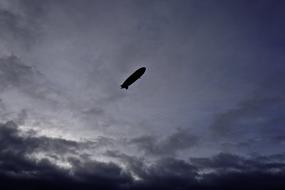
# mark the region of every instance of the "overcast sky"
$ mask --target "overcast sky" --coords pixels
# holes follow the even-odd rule
[[[246,189],[261,187],[269,189],[273,187],[285,186],[285,96],[285,11],[285,3],[281,0],[202,0],[155,0],[151,1],[129,0],[44,0],[0,0],[0,178],[9,187],[14,181],[28,188],[92,188],[97,187],[109,189],[186,189],[193,188],[200,189],[227,188],[232,187]],[[127,90],[119,88],[123,81],[137,69],[144,66],[146,73]],[[247,181],[247,185],[240,182]]]

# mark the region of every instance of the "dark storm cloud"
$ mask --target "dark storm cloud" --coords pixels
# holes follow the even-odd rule
[[[172,158],[165,158],[157,160],[155,163],[147,164],[144,160],[134,156],[130,156],[116,152],[109,152],[107,154],[112,157],[120,158],[132,172],[136,174],[141,180],[134,182],[131,189],[155,189],[159,188],[168,189],[237,189],[250,189],[254,188],[263,189],[279,188],[284,187],[285,171],[284,154],[266,156],[250,157],[243,157],[233,154],[221,153],[212,157],[196,158],[190,158],[190,162]]]
[[[180,129],[179,128],[176,132],[169,136],[164,139],[152,136],[144,136],[132,139],[129,144],[133,144],[137,146],[139,150],[140,150],[150,155],[175,155],[177,152],[189,149],[192,147],[196,146],[198,143],[199,138],[188,131]]]
[[[162,159],[158,161],[158,162],[147,168],[146,172],[144,176],[140,176],[143,180],[142,182],[134,185],[136,187],[143,189],[154,189],[158,188],[165,189],[171,189],[175,188],[186,189],[190,188],[192,186],[197,184],[197,181],[195,177],[197,176],[197,170],[195,167],[188,163],[184,161],[170,158],[166,159]]]
[[[73,185],[80,185],[80,187],[98,187],[113,188],[117,189],[120,185],[131,182],[131,178],[128,173],[124,173],[120,167],[112,163],[103,163],[90,160],[84,157],[77,156],[77,150],[85,149],[89,147],[89,143],[81,143],[57,138],[39,137],[33,136],[33,132],[28,136],[22,136],[16,124],[12,121],[5,124],[1,124],[0,129],[0,177],[3,187],[22,187],[18,184],[24,185],[24,188],[34,188],[38,186],[41,188],[53,188],[68,187],[73,188]],[[70,175],[69,171],[60,168],[53,163],[47,157],[37,161],[29,157],[30,154],[39,152],[52,153],[59,159],[61,159],[68,154],[68,160],[72,165],[72,174]],[[49,182],[51,186],[45,187]],[[11,185],[8,183],[14,181]]]
[[[17,126],[12,120],[4,124],[1,124],[0,131],[0,145],[2,153],[11,152],[14,154],[24,155],[37,152],[48,152],[56,154],[62,154],[75,152],[79,149],[83,148],[87,148],[91,145],[87,143],[78,143],[76,142],[58,138],[40,137],[33,136],[34,132],[32,131],[25,136],[22,136]]]
[[[84,184],[84,183],[89,184],[94,184],[94,186],[98,185],[104,187],[114,188],[118,188],[118,184],[123,186],[131,183],[132,179],[129,173],[125,171],[123,171],[121,167],[114,163],[106,163],[89,160],[85,160],[81,162],[79,160],[75,160],[71,159],[71,163],[74,168],[73,173],[74,178]]]
[[[76,142],[52,138],[35,137],[32,133],[28,136],[22,136],[14,122],[9,122],[0,126],[0,140],[1,144],[0,159],[0,178],[2,183],[2,187],[15,189],[19,187],[33,189],[39,188],[44,189],[91,189],[95,188],[110,189],[155,189],[159,188],[168,189],[214,189],[249,189],[254,188],[265,189],[280,188],[285,187],[285,171],[284,154],[253,157],[243,157],[236,155],[222,153],[209,158],[191,158],[189,162],[173,158],[165,158],[159,159],[149,165],[141,158],[131,156],[118,152],[110,151],[105,154],[111,157],[120,159],[125,165],[127,169],[122,169],[118,164],[110,162],[106,163],[96,161],[83,156],[81,157],[69,156],[68,160],[72,167],[71,169],[62,169],[46,158],[36,161],[26,156],[34,152],[39,148],[43,151],[51,151],[45,146],[53,146],[52,150],[56,149],[61,151],[57,153],[63,155],[74,151],[73,148],[79,149],[80,144]],[[133,175],[137,176],[139,180],[134,180]]]
[[[109,151],[105,154],[112,157],[119,158],[135,176],[137,176],[140,180],[135,182],[131,185],[131,189],[154,189],[159,188],[168,189],[177,188],[186,189],[193,185],[197,183],[195,178],[198,174],[197,173],[197,168],[191,164],[184,161],[173,158],[165,158],[157,160],[156,162],[151,164],[147,164],[144,159],[133,156],[131,156],[117,152]]]

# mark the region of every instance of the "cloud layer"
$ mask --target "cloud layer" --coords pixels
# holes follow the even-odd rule
[[[166,0],[147,1],[53,0],[0,0],[0,176],[1,186],[8,188],[49,189],[233,189],[282,189],[284,185],[284,141],[285,107],[284,92],[285,72],[284,61],[285,5],[283,1],[247,0],[234,1],[218,0],[214,2],[210,0],[197,1],[187,0],[176,1]],[[146,74],[126,91],[120,89],[120,83],[136,69],[143,66],[147,68]]]
[[[273,155],[269,156],[243,157],[237,155],[222,153],[209,158],[191,158],[187,161],[169,157],[157,160],[154,164],[146,164],[143,159],[135,156],[129,156],[119,152],[109,151],[104,155],[120,160],[123,165],[113,162],[102,162],[90,159],[87,154],[81,154],[82,150],[90,148],[88,143],[70,141],[62,139],[58,139],[39,136],[32,132],[24,133],[20,130],[14,122],[11,121],[1,125],[0,135],[1,139],[0,166],[0,177],[2,181],[2,186],[6,188],[25,188],[34,189],[38,188],[49,189],[76,189],[80,188],[89,189],[97,188],[112,189],[156,189],[158,188],[171,189],[175,188],[184,189],[194,188],[199,189],[218,189],[222,188],[237,189],[249,189],[256,188],[260,189],[277,188],[284,186],[285,170],[284,154]],[[40,158],[36,156],[41,153],[45,153],[45,157]],[[61,162],[68,163],[68,167],[62,167]]]

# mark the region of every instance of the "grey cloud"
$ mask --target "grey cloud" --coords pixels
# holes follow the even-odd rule
[[[14,88],[24,93],[30,97],[43,101],[46,101],[50,103],[54,103],[59,101],[63,102],[62,94],[60,89],[54,84],[47,80],[47,78],[34,67],[24,64],[22,60],[14,55],[9,56],[5,56],[0,58],[0,77],[1,83],[0,85],[2,94],[6,91]]]
[[[144,159],[134,156],[126,155],[128,154],[121,153],[118,151],[113,150],[109,150],[105,152],[105,155],[109,157],[116,158],[123,162],[127,167],[129,171],[130,171],[141,177],[143,177],[147,175],[147,167],[145,164],[145,163]]]
[[[264,156],[256,156],[255,158],[257,161],[266,163],[269,162],[284,162],[285,158],[285,153],[281,153],[279,154],[270,155]]]
[[[19,60],[16,56],[8,56],[10,57],[5,57],[0,59],[1,65],[0,63],[1,79],[1,83],[2,91],[3,91],[5,87],[14,86],[20,87],[23,85],[29,85],[30,82],[32,77],[33,71],[31,67],[21,64]]]
[[[152,136],[144,136],[136,138],[130,140],[130,143],[135,145],[137,146],[139,150],[143,151],[147,154],[152,155],[174,155],[178,152],[181,151],[186,150],[195,146],[198,144],[198,137],[192,134],[188,131],[184,129],[178,129],[176,132],[169,136],[164,139]]]
[[[81,143],[73,141],[57,138],[51,138],[42,136],[36,137],[34,133],[29,133],[25,136],[21,135],[20,131],[17,126],[12,120],[4,124],[1,124],[0,132],[1,138],[0,140],[1,152],[11,152],[15,154],[23,155],[27,155],[31,153],[44,152],[55,154],[60,154],[63,156],[67,153],[76,153],[78,149],[85,149],[92,146],[88,142],[84,143],[85,142]]]
[[[285,143],[285,136],[283,135],[277,135],[271,138],[271,139],[274,143],[283,144]]]
[[[228,110],[223,113],[217,114],[212,125],[211,124],[210,129],[216,137],[230,137],[242,135],[242,131],[249,131],[256,130],[262,133],[262,129],[266,130],[265,126],[272,129],[266,131],[272,131],[272,133],[279,133],[283,130],[280,127],[281,123],[285,122],[280,118],[283,118],[283,110],[285,103],[285,99],[282,97],[265,97],[257,95],[239,103],[236,107]],[[275,121],[279,120],[279,124]],[[273,131],[272,126],[274,129]]]
[[[275,170],[280,171],[284,171],[285,167],[285,164],[283,159],[277,159],[275,158],[280,158],[281,154],[277,155],[252,157],[248,158],[239,156],[238,155],[223,153],[221,153],[211,158],[192,158],[190,159],[191,163],[197,166],[198,168],[203,169],[212,169],[216,172],[231,172],[240,172],[244,173],[251,172],[271,172]]]
[[[206,168],[208,172],[203,173],[200,175],[201,179],[201,183],[204,188],[208,189],[220,189],[218,188],[227,189],[241,189],[239,188],[248,189],[272,189],[282,187],[284,186],[284,182],[281,182],[284,180],[285,174],[284,160],[277,160],[275,155],[261,157],[263,158],[263,160],[258,157],[242,157],[237,155],[221,153],[211,158],[195,158],[190,159],[191,163],[195,165],[202,170]],[[278,154],[277,157],[281,157]]]
[[[30,50],[32,46],[36,44],[39,40],[40,32],[40,22],[35,22],[36,18],[40,17],[36,17],[32,18],[31,15],[27,15],[26,13],[22,14],[22,12],[17,11],[17,8],[9,10],[10,9],[4,9],[0,6],[0,26],[1,30],[0,39],[1,43],[5,45],[5,53],[16,53],[25,51]],[[7,2],[13,6],[17,4],[14,1]]]
[[[31,38],[30,33],[28,30],[28,27],[25,27],[25,23],[21,23],[23,22],[22,17],[6,10],[0,10],[0,19],[1,17],[0,27],[3,31],[1,37],[5,37],[16,38],[16,40],[30,39]]]

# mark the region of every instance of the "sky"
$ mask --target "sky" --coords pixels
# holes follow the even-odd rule
[[[285,187],[285,86],[285,11],[285,2],[281,0],[270,1],[266,0],[154,0],[150,1],[130,0],[44,0],[0,0],[0,176],[1,186],[12,189],[104,189],[113,190],[188,189],[276,189]],[[146,73],[127,90],[119,88],[127,77],[140,67],[146,67]]]

